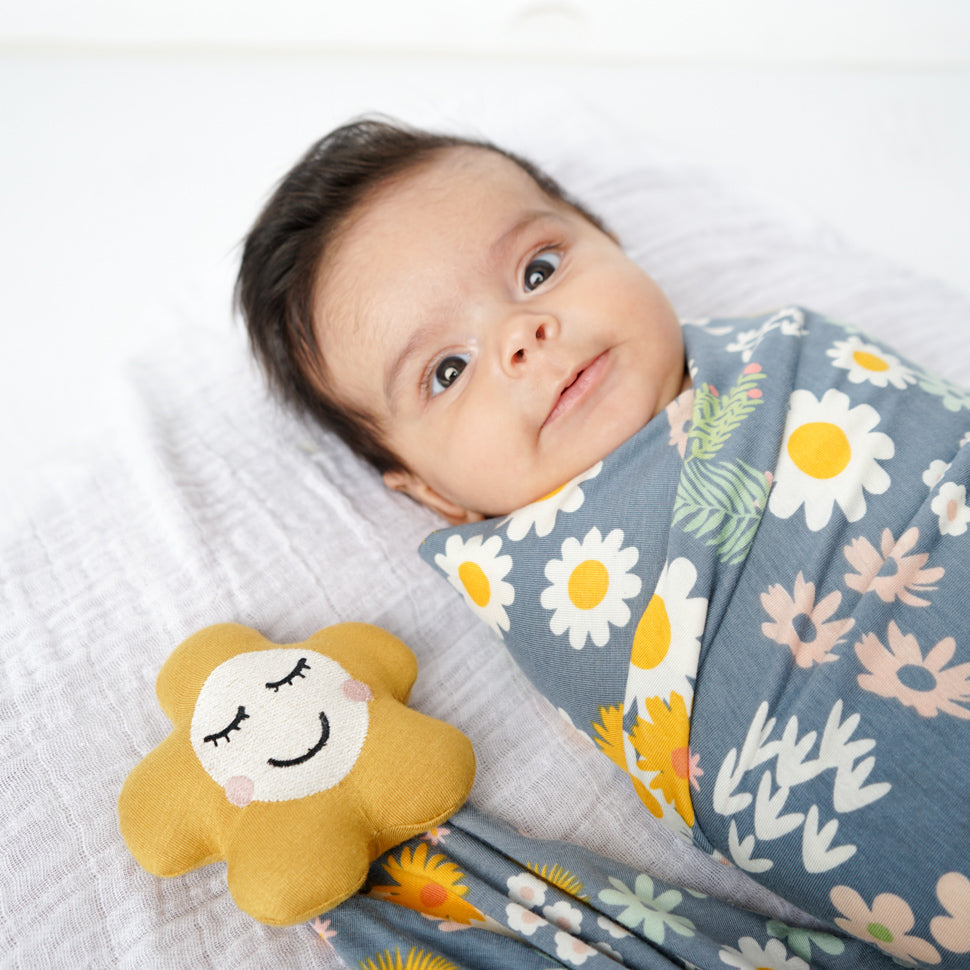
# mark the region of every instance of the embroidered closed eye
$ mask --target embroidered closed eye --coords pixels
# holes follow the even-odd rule
[[[291,685],[296,678],[305,678],[304,670],[311,669],[305,658],[300,658],[293,670],[283,678],[276,682],[266,682],[265,687],[278,693],[279,688],[286,685]]]
[[[220,739],[225,739],[227,743],[231,740],[229,736],[231,732],[239,730],[242,722],[250,717],[245,710],[244,706],[239,706],[235,716],[231,723],[221,731],[204,737],[202,743],[212,742],[216,748]]]

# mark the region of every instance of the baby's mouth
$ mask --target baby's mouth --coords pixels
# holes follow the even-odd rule
[[[606,361],[607,354],[604,352],[578,370],[570,382],[563,387],[556,402],[544,422],[544,427],[577,404],[598,381]]]

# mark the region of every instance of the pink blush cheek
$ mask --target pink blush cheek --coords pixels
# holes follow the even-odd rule
[[[254,790],[254,782],[249,778],[245,776],[234,776],[227,781],[225,788],[225,792],[227,800],[236,807],[242,808],[249,804],[252,799]]]
[[[344,682],[341,689],[345,697],[350,700],[356,702],[367,702],[373,699],[373,693],[368,685],[360,681],[351,679]]]

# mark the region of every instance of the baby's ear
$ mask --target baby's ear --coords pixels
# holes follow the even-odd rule
[[[485,517],[481,514],[464,508],[441,495],[425,483],[421,478],[406,471],[389,471],[382,475],[386,488],[404,493],[417,502],[431,509],[444,518],[451,525],[457,525],[480,521]]]

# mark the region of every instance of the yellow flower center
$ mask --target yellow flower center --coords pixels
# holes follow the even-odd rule
[[[638,624],[634,637],[631,653],[631,663],[641,669],[652,669],[661,663],[669,650],[671,641],[671,626],[664,600],[656,593],[651,599]]]
[[[569,482],[566,482],[544,495],[540,498],[535,501],[539,501],[537,502],[545,501],[552,498],[561,492],[566,486]]]
[[[480,566],[476,562],[465,561],[458,567],[458,575],[470,599],[480,608],[486,607],[490,599],[490,586],[488,578]]]
[[[807,475],[817,479],[827,479],[835,477],[845,469],[851,459],[851,447],[844,431],[838,426],[829,422],[810,422],[800,426],[793,431],[787,445],[789,455],[797,467]]]
[[[609,572],[603,564],[597,560],[590,559],[584,561],[575,567],[570,576],[568,583],[568,594],[571,601],[576,608],[584,610],[592,609],[599,605],[607,594],[609,586]]]
[[[857,351],[853,353],[853,361],[864,369],[876,372],[881,372],[889,369],[889,365],[882,357],[862,351]]]

